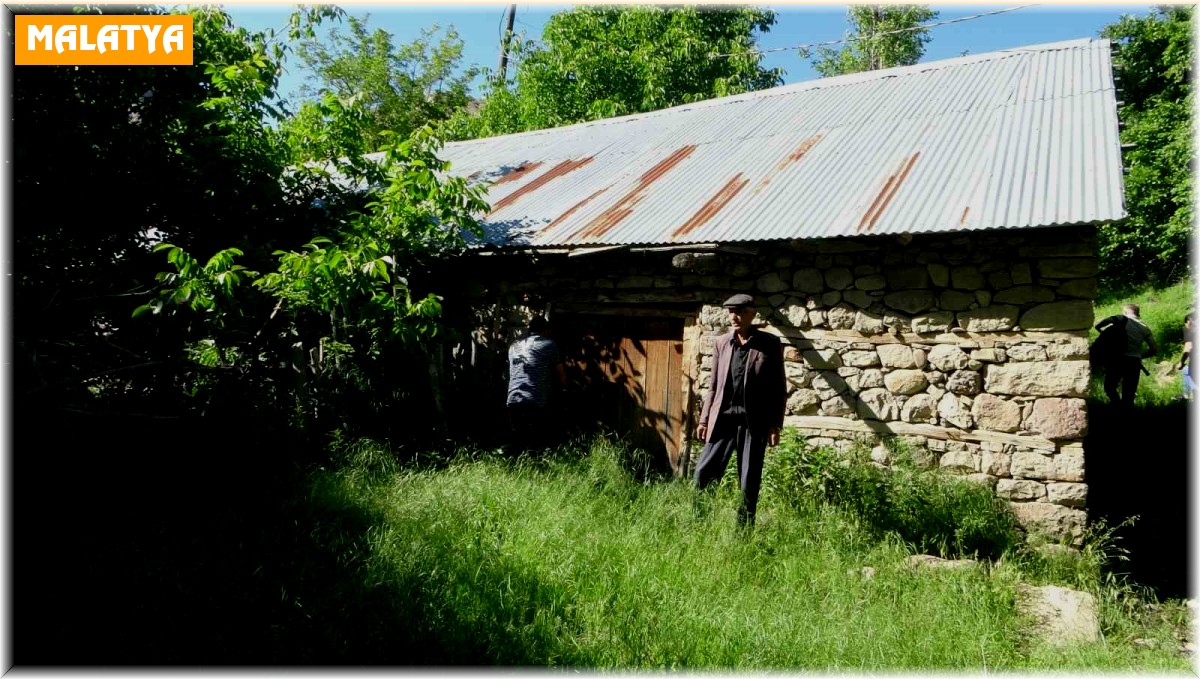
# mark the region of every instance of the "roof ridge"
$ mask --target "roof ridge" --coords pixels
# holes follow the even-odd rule
[[[818,89],[849,86],[889,78],[918,74],[930,71],[1008,58],[1029,52],[1048,52],[1087,47],[1108,47],[1110,41],[1106,38],[1089,38],[1091,37],[1014,47],[915,64],[802,81],[761,90],[757,90],[681,104],[667,108],[543,129],[450,142],[446,146],[463,146],[501,138],[531,137],[594,126],[619,124],[691,110],[727,105],[752,100],[765,99]]]

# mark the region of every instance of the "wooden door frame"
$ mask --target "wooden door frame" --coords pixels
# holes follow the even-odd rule
[[[667,450],[667,460],[674,476],[680,479],[688,473],[691,462],[691,433],[694,428],[695,414],[698,404],[694,403],[698,389],[700,365],[699,351],[702,328],[698,323],[699,309],[686,310],[678,309],[661,310],[615,304],[560,304],[554,304],[551,313],[552,324],[554,314],[562,314],[566,316],[602,316],[676,318],[682,320],[681,357],[678,392],[681,397],[678,401],[678,408],[667,414],[668,418],[678,416],[680,425],[674,441],[669,442],[675,450]]]

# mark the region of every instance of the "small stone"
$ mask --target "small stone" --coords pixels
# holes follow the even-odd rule
[[[957,347],[952,345],[941,344],[935,346],[929,353],[927,358],[930,364],[940,371],[949,372],[965,368],[970,359],[967,354]]]
[[[892,292],[884,297],[884,303],[893,308],[909,314],[916,314],[932,308],[935,304],[934,294],[928,290],[906,290],[898,292]]]
[[[1031,414],[1025,423],[1027,429],[1052,440],[1082,438],[1086,435],[1088,424],[1086,401],[1081,398],[1043,398],[1035,400]]]
[[[980,373],[973,370],[958,370],[951,374],[946,383],[946,389],[954,394],[966,396],[973,396],[981,392],[983,379]]]
[[[993,305],[986,307],[957,313],[958,324],[969,332],[994,332],[1011,330],[1016,324],[1019,311],[1018,307],[1010,305]]]
[[[948,267],[942,264],[928,264],[927,269],[929,279],[933,286],[941,288],[947,287],[949,283],[949,271]]]
[[[884,382],[887,390],[895,394],[910,395],[916,394],[924,390],[928,385],[928,381],[923,371],[919,370],[905,370],[901,369],[889,372],[884,375]]]
[[[954,267],[951,271],[951,287],[961,290],[973,291],[985,287],[985,282],[983,276],[976,266],[960,266]]]
[[[912,332],[917,333],[947,332],[954,323],[955,317],[953,312],[943,311],[939,311],[914,317],[911,322],[911,326]]]
[[[861,290],[846,290],[841,293],[842,300],[859,308],[865,308],[870,306],[873,300],[871,296],[868,292]]]
[[[1039,480],[1049,480],[1055,478],[1055,465],[1052,458],[1034,452],[1019,451],[1012,455],[1010,470],[1011,475],[1015,478]]]
[[[949,311],[964,311],[970,308],[971,304],[976,301],[975,295],[970,292],[965,292],[958,290],[948,289],[941,292],[939,296],[939,305],[941,309]]]
[[[1009,360],[1019,362],[1027,362],[1031,361],[1042,362],[1048,360],[1048,354],[1044,346],[1033,344],[1024,343],[1011,346],[1007,349],[1007,355]]]
[[[1035,621],[1035,631],[1038,637],[1051,646],[1067,646],[1072,644],[1096,642],[1100,637],[1100,627],[1095,598],[1089,593],[1050,585],[1038,587],[1018,583],[1018,609]]]
[[[855,280],[854,285],[856,289],[864,291],[884,289],[888,285],[884,276],[876,274],[861,277]]]
[[[844,304],[839,304],[831,308],[826,311],[826,319],[828,326],[832,329],[849,329],[853,328],[858,311],[851,306]]]
[[[866,335],[880,334],[886,331],[886,326],[883,320],[878,315],[863,311],[858,311],[855,315],[854,323],[851,329]]]
[[[886,271],[887,286],[893,290],[919,289],[928,287],[929,280],[927,267],[918,265],[888,267]]]
[[[1050,502],[1055,504],[1082,509],[1086,507],[1088,486],[1083,483],[1059,482],[1053,482],[1046,485],[1047,495]]]
[[[882,366],[890,368],[897,368],[904,369],[916,367],[912,348],[908,346],[899,344],[885,344],[878,347],[878,356]]]
[[[1011,287],[996,294],[994,300],[1000,303],[1022,305],[1036,302],[1040,303],[1054,301],[1056,292],[1051,288],[1033,285]]]
[[[999,479],[995,491],[997,496],[1004,499],[1020,501],[1037,501],[1047,497],[1047,488],[1044,484],[1031,480]]]
[[[1086,397],[1089,385],[1090,369],[1087,361],[1046,361],[1040,362],[994,364],[987,367],[985,378],[985,390],[991,393],[1021,396]]]
[[[796,271],[793,276],[793,287],[797,290],[806,293],[815,294],[824,291],[824,278],[820,270],[815,268],[801,268]]]
[[[842,354],[843,363],[849,366],[860,367],[872,367],[880,365],[880,357],[875,351],[849,351]]]
[[[1020,316],[1020,325],[1023,330],[1030,331],[1050,331],[1083,330],[1090,328],[1093,320],[1093,308],[1091,302],[1086,300],[1071,300],[1037,305]]]
[[[941,418],[953,426],[967,430],[974,428],[974,420],[970,412],[970,403],[961,397],[946,392],[938,402],[938,413]]]
[[[1098,272],[1099,267],[1097,258],[1092,257],[1083,258],[1052,258],[1039,260],[1038,265],[1040,276],[1044,278],[1055,278],[1062,279],[1095,277]]]
[[[925,554],[909,556],[905,561],[907,565],[914,568],[925,567],[936,569],[959,570],[974,567],[980,565],[976,561],[968,559],[945,559],[931,555]]]
[[[1019,405],[991,394],[983,393],[976,397],[972,405],[972,414],[976,421],[976,426],[982,429],[999,432],[1015,432],[1020,428],[1022,412]]]
[[[854,277],[850,270],[842,267],[829,268],[824,273],[824,280],[827,287],[834,290],[842,290],[851,286],[854,281]]]
[[[936,400],[928,394],[917,394],[906,400],[901,409],[900,417],[902,421],[909,423],[931,423],[936,422]]]
[[[774,272],[761,276],[756,282],[757,289],[766,293],[775,293],[784,291],[790,288],[789,284],[783,280],[778,273]]]
[[[865,419],[874,419],[884,421],[897,420],[899,415],[899,406],[895,396],[886,389],[870,389],[862,391],[859,395],[857,410],[859,416]]]
[[[882,371],[877,369],[866,369],[859,376],[859,389],[878,388],[884,386]]]

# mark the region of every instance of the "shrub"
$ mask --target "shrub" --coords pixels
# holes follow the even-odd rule
[[[894,468],[886,468],[871,462],[867,447],[860,445],[841,455],[829,448],[813,448],[793,430],[786,430],[778,448],[769,456],[764,472],[764,495],[778,506],[794,508],[807,501],[827,502],[848,510],[876,533],[892,533],[919,550],[945,556],[967,556],[997,558],[1015,546],[1019,539],[1015,518],[1005,503],[985,487],[937,469],[924,469],[912,464],[907,450],[897,442],[889,442],[898,461]]]

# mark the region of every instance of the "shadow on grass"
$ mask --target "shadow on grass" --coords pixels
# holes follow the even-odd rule
[[[1089,403],[1089,430],[1084,444],[1090,520],[1103,519],[1112,527],[1133,516],[1139,517],[1133,524],[1117,531],[1118,547],[1128,550],[1129,561],[1113,565],[1128,573],[1132,580],[1153,589],[1160,599],[1189,596],[1188,582],[1191,534],[1188,485],[1190,476],[1188,406],[1182,402],[1156,407],[1139,407],[1127,413],[1110,404],[1093,399]]]
[[[554,630],[570,626],[568,606],[556,588],[503,560],[466,564],[449,543],[427,551],[431,562],[384,579],[371,570],[366,541],[379,519],[349,502],[315,495],[301,460],[308,454],[265,434],[218,435],[209,427],[58,416],[53,427],[26,421],[14,438],[12,538],[12,661],[19,666],[248,665],[334,664],[423,665],[539,664],[571,661],[556,652]],[[444,597],[464,597],[479,603],[461,614]],[[542,609],[560,611],[557,619],[546,619]],[[512,605],[495,601],[498,592]]]

